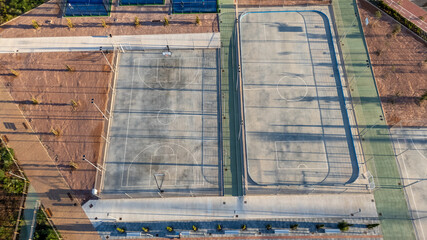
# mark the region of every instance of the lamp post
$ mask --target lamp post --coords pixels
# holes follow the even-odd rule
[[[86,161],[87,162],[99,171],[102,172],[103,170],[106,171],[104,170],[106,169],[101,166],[98,167],[94,165],[94,164],[87,160],[85,155],[84,154],[82,160]]]
[[[107,121],[108,119],[105,114],[101,111],[97,104],[95,103],[93,98],[92,97],[91,102],[95,107],[103,116]]]

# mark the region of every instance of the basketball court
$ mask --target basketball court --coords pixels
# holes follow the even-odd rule
[[[218,195],[221,191],[221,160],[219,156],[220,146],[218,118],[219,107],[218,100],[219,81],[218,76],[218,49],[197,49],[195,50],[157,50],[121,53],[115,90],[113,117],[110,131],[109,146],[106,158],[106,168],[101,194],[117,197],[145,197]]]
[[[242,13],[240,17],[240,36],[243,91],[243,109],[245,132],[248,193],[264,193],[270,191],[287,191],[289,186],[330,186],[350,184],[358,178],[359,171],[350,123],[346,106],[346,101],[338,67],[338,63],[329,18],[323,12],[307,10],[277,11],[268,11],[262,12],[254,10]]]

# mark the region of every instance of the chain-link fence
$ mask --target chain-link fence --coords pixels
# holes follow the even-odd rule
[[[119,3],[121,5],[164,5],[165,3],[165,1],[163,0],[120,0]]]
[[[111,9],[111,0],[61,0],[59,3],[62,15],[67,17],[90,16],[109,16]]]
[[[201,13],[213,13],[217,12],[217,0],[171,0],[172,10],[173,13],[178,14],[182,14]]]

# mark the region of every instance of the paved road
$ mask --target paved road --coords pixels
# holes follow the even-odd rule
[[[427,13],[420,7],[413,3],[408,0],[385,0],[386,3],[391,7],[397,11],[403,16],[425,31],[427,31]],[[423,16],[425,20],[422,20],[418,17]]]
[[[0,53],[51,52],[86,51],[98,51],[101,47],[104,49],[113,49],[113,46],[121,48],[124,50],[133,50],[154,49],[165,48],[166,44],[170,46],[172,50],[178,48],[220,48],[219,38],[221,34],[217,33],[197,33],[195,34],[172,34],[150,35],[137,35],[107,36],[94,36],[72,37],[57,37],[35,38],[0,38]]]

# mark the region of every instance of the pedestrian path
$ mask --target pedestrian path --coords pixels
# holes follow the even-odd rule
[[[220,44],[219,39],[221,34],[217,33],[196,33],[194,34],[169,34],[147,35],[131,35],[109,36],[94,36],[72,37],[53,37],[31,38],[0,38],[0,53],[18,53],[41,52],[58,52],[81,51],[99,51],[101,47],[104,50],[111,50],[114,48],[119,48],[124,51],[135,50],[158,49],[165,49],[167,45],[173,50],[178,48],[182,49],[203,48],[219,48]]]

